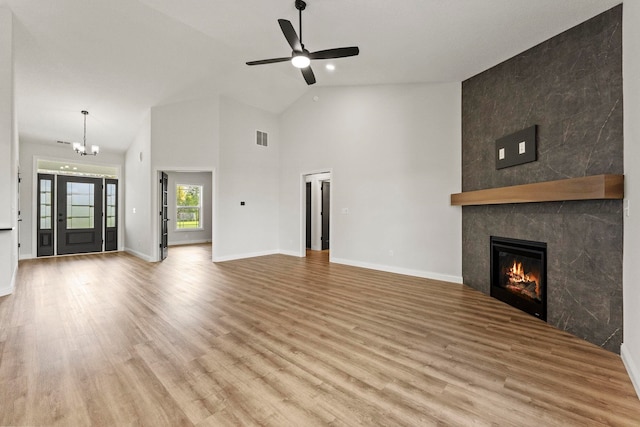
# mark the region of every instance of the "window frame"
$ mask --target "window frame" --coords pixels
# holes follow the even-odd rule
[[[175,195],[174,199],[175,205],[175,221],[174,232],[187,232],[202,231],[204,230],[203,221],[203,209],[204,187],[202,184],[185,184],[175,183]],[[178,195],[179,187],[199,187],[199,206],[178,206]],[[178,213],[181,208],[198,209],[198,227],[186,228],[179,228],[178,226],[180,222],[178,219]]]

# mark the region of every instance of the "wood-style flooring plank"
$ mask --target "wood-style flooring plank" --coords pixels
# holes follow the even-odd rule
[[[309,252],[306,259],[277,255],[213,264],[210,245],[171,247],[169,258],[161,263],[147,263],[123,252],[21,261],[15,294],[0,299],[0,425],[298,426],[481,425],[556,426],[640,425],[640,402],[619,357],[465,286],[328,263],[328,252]]]

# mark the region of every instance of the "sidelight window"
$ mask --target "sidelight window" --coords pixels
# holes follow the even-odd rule
[[[40,230],[52,230],[52,191],[53,181],[50,177],[46,179],[40,179]]]
[[[106,183],[106,228],[116,227],[116,220],[117,198],[117,184],[113,183]]]

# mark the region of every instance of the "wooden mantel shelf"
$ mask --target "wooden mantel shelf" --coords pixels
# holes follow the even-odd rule
[[[612,199],[624,199],[624,175],[595,175],[593,176],[583,177],[504,187],[451,194],[451,205],[457,206],[544,202],[579,200]]]

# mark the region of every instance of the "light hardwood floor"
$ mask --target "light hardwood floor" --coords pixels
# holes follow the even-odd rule
[[[327,263],[328,253],[312,253],[305,259],[276,255],[213,265],[209,246],[197,245],[171,248],[168,260],[154,264],[120,253],[21,261],[16,293],[0,300],[0,425],[194,425],[211,426],[242,425],[302,426],[323,425],[492,425],[537,426],[640,425],[640,404],[619,357],[463,286]]]

